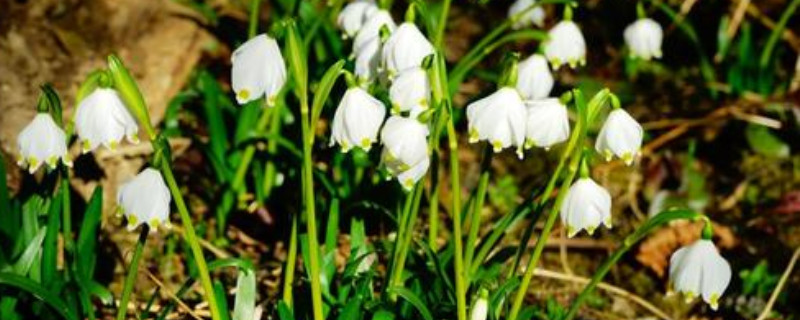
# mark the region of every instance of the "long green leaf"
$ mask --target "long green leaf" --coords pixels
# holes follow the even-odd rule
[[[61,223],[62,203],[61,201],[54,201],[47,215],[47,229],[42,248],[42,255],[41,272],[42,282],[45,286],[49,286],[56,279],[57,261],[58,254],[57,249],[59,231]],[[60,199],[62,190],[54,195],[54,199]]]
[[[328,98],[331,91],[342,71],[345,61],[343,60],[339,60],[327,70],[320,81],[314,96],[314,100],[312,106],[312,114],[311,127],[315,128],[322,111],[324,105]]]
[[[221,108],[218,103],[219,96],[225,95],[216,80],[207,70],[201,70],[198,76],[198,85],[203,94],[203,107],[208,125],[209,135],[209,144],[213,154],[219,162],[224,162],[225,157],[225,153],[227,149],[228,136]]]
[[[15,233],[13,224],[11,222],[12,209],[10,201],[10,197],[6,179],[5,159],[0,152],[0,232],[3,233],[10,238],[14,238]]]
[[[13,266],[12,269],[13,272],[21,276],[27,276],[36,259],[39,255],[42,250],[42,243],[46,234],[47,227],[43,227],[36,235],[29,244],[26,248],[23,253]]]
[[[96,257],[96,253],[97,233],[102,212],[103,192],[101,187],[96,187],[90,199],[83,217],[81,228],[79,232],[76,251],[77,259],[76,263],[77,271],[86,279],[92,279],[94,272]]]
[[[2,272],[0,275],[0,285],[7,285],[29,293],[38,299],[49,305],[65,319],[72,320],[78,320],[75,311],[69,308],[67,304],[57,296],[49,291],[44,287],[24,277],[10,273]]]
[[[406,288],[402,287],[392,287],[387,290],[387,292],[395,294],[403,298],[414,306],[425,320],[433,320],[433,316],[422,300],[413,292]]]

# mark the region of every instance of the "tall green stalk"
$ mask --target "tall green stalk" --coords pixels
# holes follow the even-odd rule
[[[190,248],[199,273],[205,297],[208,303],[212,319],[217,320],[222,319],[204,255],[196,235],[192,219],[170,166],[171,161],[168,142],[162,137],[158,135],[151,123],[146,103],[135,81],[127,69],[118,57],[111,55],[108,59],[108,65],[115,87],[127,106],[136,117],[145,130],[151,142],[154,152],[155,162],[160,164],[159,168],[165,180],[180,215],[185,237]]]
[[[413,234],[414,224],[418,215],[423,188],[422,183],[417,183],[413,189],[408,195],[408,199],[407,203],[404,207],[400,232],[398,232],[398,242],[396,242],[396,254],[393,263],[391,276],[389,284],[386,289],[393,288],[399,285],[405,265],[405,261],[410,247]],[[390,296],[392,300],[396,299],[394,294]]]
[[[481,215],[487,191],[490,174],[491,164],[493,153],[490,146],[484,146],[484,153],[483,160],[481,164],[481,173],[477,189],[474,200],[475,201],[471,215],[470,228],[466,245],[466,249],[464,263],[466,267],[471,269],[476,244],[480,227]],[[471,274],[467,274],[467,285],[469,285]],[[475,263],[480,265],[480,260]]]
[[[118,320],[125,320],[126,314],[127,314],[128,304],[138,273],[138,269],[143,251],[149,232],[149,226],[146,224],[142,224],[141,230],[127,274],[125,280],[119,307],[116,318]]]

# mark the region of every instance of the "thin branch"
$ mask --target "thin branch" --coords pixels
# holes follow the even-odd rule
[[[794,252],[792,257],[784,272],[777,285],[773,291],[764,309],[756,320],[765,320],[769,316],[774,305],[780,293],[787,282],[790,275],[797,261],[800,256],[800,246]]]

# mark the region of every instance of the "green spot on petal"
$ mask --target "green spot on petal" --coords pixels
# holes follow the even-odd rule
[[[127,218],[128,222],[128,223],[130,226],[134,226],[137,225],[138,221],[137,217],[133,214],[129,214]]]
[[[237,98],[240,100],[245,100],[249,99],[250,95],[250,92],[246,89],[242,89],[244,90],[240,90],[237,94]]]

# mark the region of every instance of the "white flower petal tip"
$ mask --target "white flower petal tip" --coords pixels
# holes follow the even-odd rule
[[[393,116],[389,118],[381,131],[381,141],[384,147],[382,154],[382,161],[391,175],[397,178],[398,182],[407,190],[411,190],[416,183],[425,175],[429,167],[428,146],[427,139],[428,129],[425,125],[414,119],[397,116]]]
[[[548,38],[544,44],[544,51],[545,55],[552,65],[553,69],[557,69],[562,65],[566,63],[572,68],[585,65],[586,61],[586,44],[583,36],[577,25],[573,21],[566,20],[558,23],[548,32]]]
[[[533,54],[518,64],[518,74],[516,87],[520,94],[524,100],[536,100],[543,99],[548,97],[554,85],[554,79],[552,75],[546,58],[539,54]]]
[[[488,291],[482,288],[477,299],[473,304],[472,308],[470,311],[470,320],[486,320],[488,315],[489,308],[488,303]]]
[[[699,295],[714,310],[718,310],[719,300],[730,283],[732,272],[729,263],[721,256],[711,240],[701,239],[674,252],[670,259],[669,277],[672,289],[683,294],[688,303]]]
[[[410,112],[410,116],[414,118],[424,111],[428,109],[431,93],[431,89],[428,77],[426,71],[420,67],[414,67],[401,72],[397,76],[392,83],[389,92],[389,96],[392,103],[392,112],[396,114],[401,113]]]
[[[171,197],[170,191],[164,182],[162,175],[158,170],[151,168],[147,168],[141,172],[134,178],[120,186],[117,197],[120,212],[126,216],[128,223],[128,230],[134,230],[143,223],[147,223],[153,233],[160,226],[170,227],[169,217]]]
[[[592,235],[597,228],[602,224],[609,228],[611,227],[611,197],[607,190],[602,187],[589,178],[580,178],[571,186],[560,209],[562,223],[566,226],[569,237],[573,237],[582,230],[586,230],[588,234]]]
[[[277,41],[265,34],[261,34],[252,38],[237,48],[231,56],[232,68],[231,84],[236,97],[237,102],[241,105],[260,98],[264,96],[267,106],[274,106],[278,94],[286,82],[287,74],[286,66],[279,47]]]
[[[606,160],[610,160],[614,155],[622,160],[628,165],[632,165],[639,156],[644,132],[642,126],[623,109],[615,109],[609,115],[599,133],[595,144],[595,148]]]
[[[67,154],[66,135],[62,129],[55,122],[50,114],[46,113],[38,113],[33,119],[19,134],[17,138],[17,143],[19,154],[17,160],[17,164],[23,168],[27,168],[29,173],[33,174],[44,164],[48,166],[52,169],[56,168],[59,160],[67,166],[71,166],[71,162]]]
[[[138,143],[138,124],[121,99],[117,91],[109,88],[98,88],[81,101],[75,114],[75,129],[81,144],[82,153],[87,153],[95,150],[101,145],[111,150],[116,150],[122,140],[126,139],[133,143]]]
[[[544,9],[540,6],[536,6],[523,14],[518,20],[514,21],[512,28],[515,29],[522,29],[534,25],[538,27],[543,27],[546,15]],[[511,19],[521,13],[535,4],[536,0],[517,0],[509,7],[508,14],[508,18]]]
[[[491,95],[471,103],[467,107],[467,112],[469,139],[471,143],[482,141],[490,143],[494,151],[498,152],[509,147],[516,147],[518,156],[522,157],[521,150],[524,146],[526,126],[526,117],[527,113],[525,105],[516,89],[508,87],[503,87]]]
[[[366,0],[358,0],[349,3],[341,10],[337,18],[337,26],[342,29],[344,38],[350,38],[355,36],[372,14],[379,10],[374,1]]]
[[[380,128],[386,114],[386,109],[383,103],[370,95],[363,89],[359,87],[353,87],[346,91],[335,112],[332,125],[332,135],[330,145],[332,146],[336,144],[340,145],[344,153],[355,147],[359,147],[366,151],[370,150],[371,146],[377,139]]]
[[[661,48],[663,39],[663,32],[661,26],[654,20],[647,18],[642,18],[627,26],[624,32],[624,38],[627,45],[629,47],[631,56],[635,58],[639,58],[645,60],[649,60],[653,58],[661,58],[662,54]]]
[[[390,77],[411,68],[420,67],[425,57],[434,53],[433,46],[417,27],[417,26],[410,22],[403,22],[392,34],[385,43],[382,53],[382,61]]]
[[[565,141],[569,138],[570,132],[570,127],[567,107],[556,98],[547,98],[549,99],[527,101],[526,143],[526,147],[540,147],[548,149],[554,145]]]

